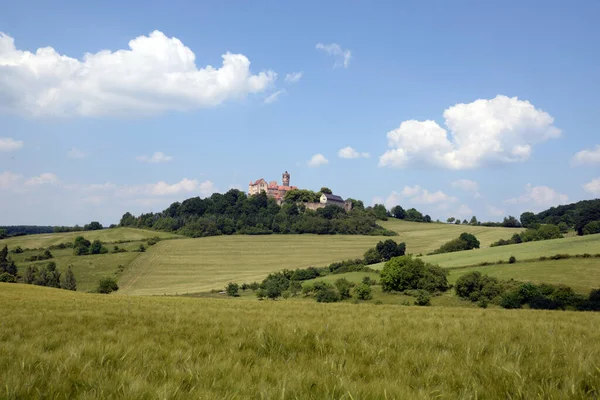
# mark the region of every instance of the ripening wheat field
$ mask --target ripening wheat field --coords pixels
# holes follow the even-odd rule
[[[325,304],[279,301],[258,301],[156,297],[103,296],[13,284],[0,284],[0,302],[5,305],[0,330],[0,377],[2,398],[167,399],[227,399],[250,398],[279,399],[455,399],[532,399],[597,398],[600,394],[600,314],[553,311],[429,308],[377,305]]]

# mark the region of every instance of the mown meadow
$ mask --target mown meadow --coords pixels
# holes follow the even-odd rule
[[[130,399],[163,398],[367,399],[492,398],[530,399],[597,398],[600,394],[600,313],[392,306],[367,304],[310,304],[283,300],[258,302],[239,299],[228,301],[209,299],[86,294],[17,284],[0,284],[0,302],[12,305],[6,308],[0,326],[0,377],[3,398],[125,398]]]

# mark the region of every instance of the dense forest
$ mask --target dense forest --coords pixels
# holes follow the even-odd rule
[[[0,239],[7,237],[20,236],[36,234],[58,233],[63,232],[90,231],[103,229],[103,226],[97,220],[92,222],[83,226],[83,227],[76,225],[72,227],[66,226],[46,226],[24,225],[0,226]]]
[[[535,227],[536,224],[551,224],[559,226],[563,224],[570,228],[574,228],[579,235],[587,234],[600,233],[600,198],[593,200],[586,200],[575,203],[550,208],[537,214],[530,212],[523,213],[520,218],[521,222],[524,227]]]
[[[291,233],[379,235],[395,235],[395,233],[385,229],[376,223],[378,217],[372,207],[365,208],[362,201],[349,199],[353,205],[352,211],[346,212],[341,206],[329,205],[316,211],[308,209],[301,203],[297,202],[299,193],[292,191],[288,192],[284,202],[280,205],[264,193],[248,197],[243,191],[233,189],[223,194],[217,193],[203,199],[199,197],[190,198],[182,202],[175,202],[162,212],[141,214],[137,217],[128,212],[121,217],[120,226],[126,226],[175,232],[192,237],[239,234],[287,234]],[[317,197],[310,195],[310,201]]]

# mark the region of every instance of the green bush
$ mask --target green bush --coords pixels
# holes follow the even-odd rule
[[[339,294],[339,296],[341,300],[348,299],[351,297],[350,291],[354,285],[353,283],[349,281],[345,278],[340,278],[335,281],[335,287],[336,287]]]
[[[459,237],[448,242],[443,245],[438,249],[433,252],[433,254],[439,254],[459,251],[475,249],[480,247],[480,243],[474,235],[464,232]]]
[[[430,306],[431,304],[431,297],[429,293],[427,291],[423,290],[419,290],[415,301],[414,304],[420,306]]]
[[[513,290],[507,292],[503,294],[500,300],[500,306],[507,309],[517,309],[522,307],[521,298],[519,293],[517,290]]]
[[[0,274],[0,282],[7,283],[16,283],[16,277],[6,272],[4,272]]]
[[[509,259],[509,263],[512,264],[516,263],[516,258],[513,256],[512,255]]]
[[[440,267],[425,263],[420,259],[409,255],[394,258],[387,262],[381,272],[381,280],[382,290],[387,292],[392,291],[402,292],[407,290],[416,289],[426,290],[430,292],[434,292],[438,291],[442,292],[447,290],[449,286],[447,279],[448,271]]]
[[[585,235],[592,234],[596,234],[600,233],[600,221],[592,221],[584,226],[583,230],[583,234]]]
[[[226,287],[226,291],[227,295],[233,297],[237,297],[238,295],[239,289],[239,285],[236,283],[230,282]]]
[[[354,293],[357,299],[362,300],[368,300],[372,299],[372,291],[371,287],[367,284],[365,283],[361,283],[354,288]]]
[[[336,302],[340,301],[340,296],[338,292],[329,285],[328,286],[321,289],[317,291],[316,297],[316,301],[322,303],[329,303]]]
[[[96,290],[97,293],[108,294],[118,290],[120,288],[119,287],[115,279],[110,277],[105,277],[100,280],[98,286]]]

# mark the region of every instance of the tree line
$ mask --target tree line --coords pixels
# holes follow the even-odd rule
[[[120,220],[119,226],[143,228],[178,233],[186,236],[197,237],[238,234],[258,235],[263,234],[344,234],[393,236],[397,233],[385,229],[377,224],[377,216],[373,207],[365,207],[361,201],[347,199],[355,206],[348,212],[336,205],[328,205],[315,211],[307,208],[298,200],[306,196],[312,198],[317,195],[299,190],[288,192],[284,201],[281,205],[264,193],[248,196],[242,191],[233,189],[223,194],[216,193],[206,198],[195,197],[179,202],[172,203],[167,209],[157,213],[144,213],[136,217],[127,211]]]
[[[578,235],[591,234],[600,233],[600,198],[593,200],[586,200],[575,203],[553,207],[536,214],[532,212],[524,212],[520,217],[522,225],[527,228],[542,224],[563,225],[576,230]]]

